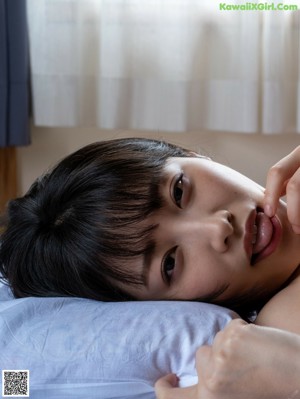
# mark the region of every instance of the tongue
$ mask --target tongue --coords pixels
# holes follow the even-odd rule
[[[262,212],[258,212],[255,223],[256,223],[257,229],[256,243],[253,246],[253,254],[257,254],[263,250],[270,242],[272,237],[273,231],[273,226],[271,221],[269,217],[267,216]]]

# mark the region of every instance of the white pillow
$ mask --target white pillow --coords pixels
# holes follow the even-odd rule
[[[76,298],[30,298],[14,299],[6,286],[2,285],[0,289],[0,367],[3,370],[9,369],[30,370],[30,399],[85,398],[109,399],[114,398],[155,399],[153,386],[156,380],[163,375],[174,371],[181,380],[182,385],[189,385],[195,382],[196,374],[194,363],[196,349],[203,344],[210,344],[216,332],[223,328],[236,314],[220,307],[206,304],[186,302],[142,302],[106,303]]]

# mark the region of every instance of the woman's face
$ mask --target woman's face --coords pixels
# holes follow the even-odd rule
[[[151,216],[149,222],[157,226],[153,234],[155,250],[139,261],[139,267],[142,267],[146,282],[145,286],[132,288],[130,292],[140,299],[165,299],[222,301],[242,295],[258,296],[262,293],[273,293],[289,278],[300,262],[300,237],[294,234],[287,220],[285,203],[280,204],[275,218],[270,219],[262,213],[264,189],[246,177],[229,168],[205,158],[196,157],[192,158],[170,158],[165,167],[166,178],[162,185],[162,195],[164,199],[164,206],[160,211]]]

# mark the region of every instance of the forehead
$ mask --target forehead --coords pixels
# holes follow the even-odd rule
[[[175,173],[186,172],[191,173],[191,177],[203,178],[207,176],[211,179],[219,179],[243,190],[253,189],[257,190],[259,188],[261,191],[261,186],[246,176],[228,166],[214,161],[207,157],[205,157],[195,154],[195,156],[185,158],[173,157],[168,159],[164,168],[165,175],[164,184],[170,176]]]
[[[210,158],[198,155],[195,152],[195,155],[190,157],[172,157],[168,158],[165,165],[163,170],[168,173],[170,173],[179,170],[177,169],[189,168],[194,169],[192,168],[198,169],[198,168],[213,172],[223,173],[227,172],[238,173],[238,172],[231,168],[223,164],[214,161]]]

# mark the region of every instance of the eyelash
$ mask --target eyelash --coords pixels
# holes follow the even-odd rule
[[[178,178],[177,178],[173,187],[173,191],[172,195],[174,203],[180,208],[182,208],[181,203],[182,198],[183,194],[183,188],[184,184],[183,179],[184,174],[182,173],[181,173]],[[177,198],[178,194],[180,195],[180,197],[179,199]],[[180,187],[177,186],[180,184]],[[180,190],[180,193],[177,192]]]
[[[173,247],[164,257],[162,263],[162,267],[161,271],[163,280],[169,285],[170,285],[172,279],[172,275],[174,270],[176,266],[175,260],[177,247]],[[172,274],[170,276],[168,273],[167,267],[171,265],[167,263],[171,262],[169,261],[171,260]]]

